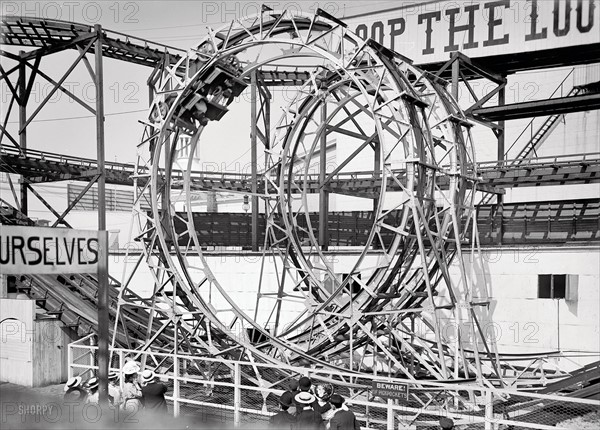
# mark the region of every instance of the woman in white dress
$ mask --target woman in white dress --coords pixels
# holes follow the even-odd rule
[[[123,367],[124,383],[121,408],[129,412],[134,413],[138,411],[143,407],[142,400],[142,392],[138,380],[138,372],[140,371],[140,367],[133,361],[128,361]]]

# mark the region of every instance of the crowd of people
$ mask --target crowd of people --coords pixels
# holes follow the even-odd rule
[[[304,376],[297,380],[291,381],[289,389],[279,396],[279,411],[269,419],[270,428],[281,430],[361,430],[355,415],[348,407],[343,396],[334,392],[332,384],[321,384],[313,385],[310,378]],[[145,410],[163,414],[167,414],[167,403],[165,397],[167,386],[159,381],[158,376],[151,370],[147,369],[142,372],[138,363],[131,360],[124,365],[120,372],[110,371],[108,376],[109,382],[108,391],[109,407],[135,413],[141,410]],[[64,401],[86,404],[99,404],[99,379],[94,375],[84,383],[80,376],[69,378],[64,388]],[[452,419],[441,417],[440,428],[446,430],[455,428]],[[120,384],[120,378],[123,378],[122,390]]]
[[[347,406],[344,398],[340,394],[334,393],[331,384],[321,384],[314,386],[309,378],[304,376],[290,384],[289,390],[282,393],[279,399],[279,412],[270,418],[270,426],[275,429],[298,430],[359,430],[360,427],[354,414]]]
[[[119,372],[113,370],[109,372],[108,398],[110,407],[123,410],[134,414],[142,409],[158,413],[167,413],[167,404],[165,398],[167,386],[160,382],[154,371],[147,369],[142,372],[139,364],[132,360],[127,362]],[[99,379],[94,375],[84,382],[80,376],[69,378],[64,388],[64,401],[79,402],[85,404],[99,404]],[[123,378],[123,387],[120,386],[120,378]]]

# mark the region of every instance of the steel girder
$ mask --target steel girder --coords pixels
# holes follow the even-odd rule
[[[475,229],[474,195],[478,178],[468,121],[440,81],[411,65],[410,61],[370,40],[364,41],[348,30],[344,23],[321,11],[312,16],[266,10],[258,16],[240,19],[210,34],[175,65],[166,64],[154,78],[156,94],[141,142],[134,179],[137,199],[149,192],[154,206],[149,214],[138,206],[135,216],[145,254],[155,282],[151,306],[128,299],[124,286],[119,309],[141,306],[150,311],[149,328],[155,318],[174,329],[174,350],[255,361],[351,369],[359,376],[378,371],[411,379],[465,380],[476,377],[481,383],[500,378],[493,335],[489,334],[487,282],[475,276],[478,253],[476,241],[466,257],[461,246],[469,229]],[[248,312],[212,270],[197,238],[191,202],[194,183],[191,158],[183,163],[175,157],[179,135],[191,135],[191,154],[201,142],[202,131],[227,113],[227,108],[250,83],[261,84],[252,74],[267,66],[278,66],[286,62],[308,72],[272,134],[264,153],[266,167],[255,195],[263,202],[267,228],[258,277],[252,290],[256,298],[253,312]],[[313,173],[319,173],[321,188],[359,163],[369,163],[381,182],[371,197],[374,213],[368,243],[353,261],[345,277],[340,278],[311,228],[308,185]],[[335,166],[314,165],[323,141],[341,140],[348,149]],[[275,384],[281,375],[263,375],[256,368],[253,381]],[[301,217],[307,222],[310,241],[302,243],[297,233]],[[382,221],[391,210],[401,211],[393,226]],[[384,229],[394,232],[392,243],[384,244],[379,233]],[[186,215],[177,213],[174,202],[186,201]],[[153,348],[151,330],[139,350]],[[174,230],[176,220],[187,227],[184,232]],[[458,275],[450,275],[450,264],[456,263]],[[439,177],[447,184],[444,191],[439,187]],[[266,279],[267,264],[274,275]]]

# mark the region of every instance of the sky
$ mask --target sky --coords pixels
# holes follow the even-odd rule
[[[235,18],[256,13],[262,2],[242,1],[203,2],[199,1],[102,1],[64,2],[58,1],[14,2],[2,2],[2,14],[65,20],[92,25],[101,24],[106,29],[184,49],[194,46],[207,32],[208,27],[217,29]],[[150,68],[107,58],[104,61],[105,133],[106,161],[134,162],[136,154],[136,145],[141,137],[143,127],[138,121],[147,117],[148,95],[146,80],[151,72]],[[95,158],[95,121],[89,112],[65,95],[58,91],[28,127],[28,147],[37,150]],[[201,156],[208,162],[217,163],[227,170],[236,170],[249,161],[250,129],[249,104],[241,100],[216,128],[208,128],[204,137],[211,144],[202,146]],[[380,8],[390,8],[398,5],[398,1],[348,2],[331,2],[298,1],[294,2],[264,2],[274,9],[289,8],[313,13],[318,6],[337,16],[345,16]],[[93,106],[96,97],[91,78],[81,62],[66,80],[64,86],[76,95]],[[77,56],[76,51],[67,51],[45,57],[41,64],[42,70],[55,80],[59,80]],[[32,114],[52,88],[51,84],[38,77],[34,86],[28,108],[28,115]],[[1,89],[3,115],[8,108],[10,90],[3,84]],[[13,108],[7,127],[16,135],[17,109]],[[5,70],[16,64],[2,57],[1,61]],[[24,48],[2,46],[8,51],[14,52]]]
[[[259,10],[261,2],[245,1],[49,1],[3,1],[0,8],[3,15],[19,15],[79,22],[91,25],[100,24],[106,29],[184,49],[192,47],[206,34],[209,27],[216,29],[238,17],[254,14]],[[104,62],[104,76],[106,155],[108,161],[134,162],[136,155],[136,144],[140,141],[143,127],[138,121],[147,118],[148,94],[146,81],[151,71],[149,68],[107,58]],[[28,127],[29,148],[52,152],[95,158],[95,121],[89,112],[58,91]],[[217,163],[224,171],[238,171],[249,162],[250,130],[249,105],[243,98],[233,104],[230,112],[217,124],[208,127],[202,139],[201,155],[203,162]],[[274,9],[288,8],[311,13],[319,7],[340,18],[407,5],[416,2],[395,0],[362,2],[354,1],[300,1],[264,2]],[[507,88],[507,103],[521,100],[547,97],[569,71],[565,69],[542,75],[535,73],[511,76]],[[93,104],[95,100],[94,86],[84,64],[79,64],[63,84],[80,98]],[[77,55],[75,51],[66,51],[45,57],[42,61],[42,70],[55,80],[60,79]],[[39,76],[34,86],[28,109],[29,116],[53,87]],[[481,132],[484,144],[478,147],[479,159],[495,159],[495,143],[488,129]],[[519,134],[527,121],[513,121],[508,124],[507,141]],[[10,90],[2,83],[0,88],[3,114],[10,100]],[[17,110],[13,108],[7,128],[16,136]],[[0,56],[5,71],[15,64]],[[277,122],[279,109],[273,106],[272,121]],[[2,46],[9,52],[24,48]],[[424,8],[432,2],[422,1]]]

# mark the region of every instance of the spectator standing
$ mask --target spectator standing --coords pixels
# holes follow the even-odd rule
[[[299,405],[296,417],[296,430],[324,430],[325,428],[324,422],[320,413],[314,410],[313,405],[316,401],[315,396],[309,392],[305,391],[302,391],[296,395],[295,400],[296,404]]]
[[[323,418],[326,422],[330,419],[332,415],[331,406],[329,400],[333,392],[333,386],[330,384],[320,384],[315,386],[314,393],[317,400],[317,404],[313,406],[315,410],[321,414]]]
[[[443,430],[450,430],[454,429],[454,423],[452,419],[445,417],[441,417],[439,421],[440,427]]]
[[[86,399],[85,403],[94,404],[99,404],[99,393],[98,389],[99,385],[99,381],[97,377],[92,377],[86,382],[85,387],[88,391],[88,395]]]
[[[300,404],[296,399],[297,394],[304,392],[312,393],[312,380],[308,377],[304,376],[299,379],[298,384],[298,392],[294,396],[294,400],[296,408],[296,416],[302,409],[303,405]],[[318,410],[319,409],[318,404],[315,397],[315,401],[313,405],[313,409]]]
[[[63,399],[67,402],[75,402],[79,401],[84,402],[87,397],[87,391],[84,390],[81,385],[82,383],[82,378],[79,376],[69,378],[64,388],[65,393]]]
[[[164,395],[167,391],[167,386],[158,381],[156,374],[151,370],[143,370],[141,377],[142,385],[142,394],[144,406],[145,409],[153,412],[166,414],[168,412],[167,405]]]
[[[310,392],[312,386],[312,382],[310,378],[306,376],[303,376],[299,379],[298,384],[298,388],[300,392]]]
[[[276,414],[270,417],[269,423],[271,428],[289,430],[293,429],[296,422],[296,417],[288,412],[289,408],[293,405],[293,399],[291,391],[286,391],[280,396],[279,403],[279,412]]]
[[[123,401],[121,408],[127,411],[135,413],[143,407],[142,400],[142,393],[141,388],[138,382],[138,373],[140,369],[138,365],[133,361],[128,361],[123,367],[124,380],[123,397]]]
[[[296,405],[294,400],[296,395],[300,392],[298,388],[299,386],[298,380],[293,379],[290,383],[289,388],[290,393],[291,391],[292,404],[288,410],[289,413],[295,416],[297,414],[297,410]]]
[[[329,422],[329,430],[360,430],[360,427],[353,412],[341,407],[343,406],[345,400],[340,394],[333,394],[329,400],[332,410],[334,413]]]
[[[119,385],[119,373],[115,371],[110,371],[108,377],[109,382],[108,389],[109,402],[114,408],[118,408],[120,406],[122,399],[122,394],[121,389]]]

